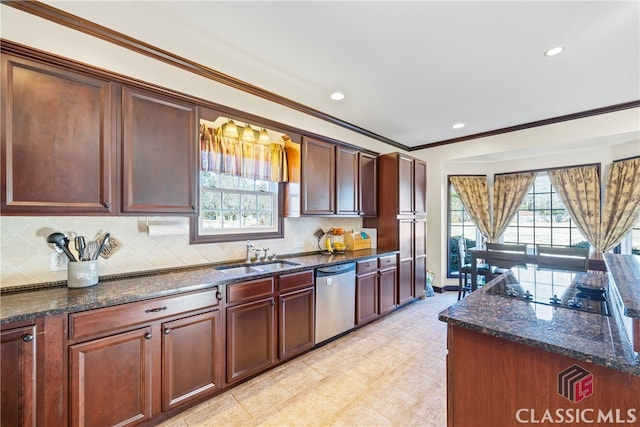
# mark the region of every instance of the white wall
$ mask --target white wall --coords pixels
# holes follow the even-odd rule
[[[417,151],[409,153],[428,162],[428,234],[427,238],[428,268],[435,272],[435,285],[445,284],[446,260],[443,255],[446,249],[446,177],[451,174],[486,174],[597,162],[607,163],[615,159],[640,155],[638,136],[640,125],[638,108],[611,114]],[[382,153],[398,151],[393,147],[315,118],[167,65],[87,35],[69,29],[0,4],[0,34],[2,38],[153,83],[208,100]],[[102,270],[108,272],[124,272],[153,268],[159,265],[189,265],[209,261],[239,258],[242,254],[242,245],[238,243],[185,246],[184,240],[172,241],[171,237],[158,241],[148,237],[138,224],[145,219],[115,217],[102,219],[74,217],[70,218],[33,217],[17,218],[1,217],[2,286],[63,279],[65,275],[48,273],[48,247],[41,247],[44,230],[78,231],[89,234],[112,226],[128,249],[115,254]],[[283,253],[300,252],[292,242],[295,236],[305,235],[303,249],[313,249],[314,243],[310,235],[318,227],[342,226],[351,227],[350,220],[295,219],[287,221],[284,240],[270,243]],[[182,247],[183,258],[174,256],[176,246]]]

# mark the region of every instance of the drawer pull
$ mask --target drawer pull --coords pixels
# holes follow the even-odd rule
[[[171,329],[169,328],[165,328],[163,332],[164,332],[165,335],[169,335],[171,333]]]
[[[145,313],[153,313],[160,312],[168,309],[167,308],[165,305],[164,307],[160,307],[151,309],[147,309],[146,308]]]
[[[34,338],[32,334],[27,334],[23,336],[22,339],[25,342],[31,342]]]
[[[216,299],[219,301],[223,300],[222,299],[222,295],[220,291],[218,290],[217,289],[215,296],[216,294]]]
[[[146,333],[144,336],[144,338],[148,340],[152,338],[152,334],[150,333]]]

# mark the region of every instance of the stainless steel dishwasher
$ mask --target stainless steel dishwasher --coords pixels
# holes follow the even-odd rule
[[[332,266],[315,268],[316,284],[315,340],[316,345],[355,327],[355,263],[351,262]]]

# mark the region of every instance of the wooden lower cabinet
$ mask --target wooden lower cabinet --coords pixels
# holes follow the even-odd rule
[[[275,301],[273,296],[256,301],[237,305],[226,309],[227,335],[227,347],[226,358],[227,366],[226,377],[227,383],[232,383],[259,372],[275,363]]]
[[[396,302],[397,284],[396,275],[397,277],[397,269],[395,267],[379,271],[378,276],[378,311],[380,315],[384,315],[394,310],[397,306]]]
[[[279,347],[278,356],[280,360],[285,360],[312,348],[314,344],[315,320],[315,299],[314,276],[313,269],[308,271],[286,274],[278,276],[279,302],[278,325],[278,337]]]
[[[69,315],[68,373],[69,377],[69,426],[127,426],[153,422],[165,412],[212,394],[221,387],[220,374],[221,359],[219,350],[221,341],[220,313],[218,306],[220,294],[216,289],[74,313]]]
[[[397,306],[397,294],[398,290],[397,281],[396,255],[383,257],[376,260],[362,261],[357,263],[356,290],[356,325],[363,325],[377,318],[394,310]]]
[[[69,350],[70,378],[70,395],[71,401],[70,426],[124,426],[135,425],[152,417],[152,337],[151,327],[147,327],[71,346]]]
[[[27,325],[1,331],[0,337],[0,365],[1,369],[0,426],[36,426],[36,420],[36,332],[36,325]]]
[[[216,389],[220,386],[220,368],[219,345],[221,341],[220,332],[220,312],[217,310],[164,323],[162,327],[162,410],[167,411]]]
[[[638,406],[640,393],[640,377],[580,360],[449,324],[448,328],[447,379],[447,427],[542,425],[578,425],[585,426],[638,425],[640,415]],[[586,395],[572,400],[559,392],[560,374],[576,365],[590,376],[584,389],[581,383],[574,381],[576,391],[590,391]]]
[[[377,270],[374,272],[356,276],[356,325],[362,325],[371,321],[378,317],[378,273]]]

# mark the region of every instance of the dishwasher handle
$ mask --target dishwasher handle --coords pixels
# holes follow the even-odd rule
[[[316,277],[321,277],[332,276],[340,274],[349,273],[347,272],[355,271],[356,265],[354,261],[350,263],[346,263],[335,265],[323,267],[316,268],[315,273]]]

